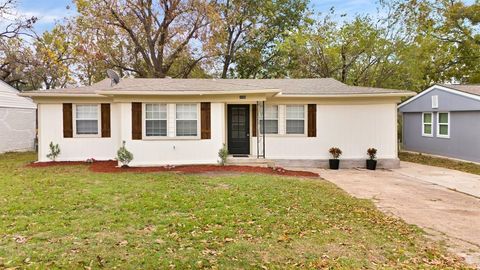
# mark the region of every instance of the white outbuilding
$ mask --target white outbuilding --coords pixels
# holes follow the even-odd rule
[[[22,97],[18,95],[19,91],[2,81],[0,81],[0,153],[15,151],[25,151],[34,150],[36,131],[36,104],[32,102],[29,98]]]

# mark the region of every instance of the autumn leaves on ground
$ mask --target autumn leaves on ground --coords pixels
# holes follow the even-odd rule
[[[299,178],[254,174],[232,175],[161,173],[133,173],[113,174],[92,172],[85,166],[66,166],[34,168],[24,166],[36,158],[33,154],[0,154],[0,268],[115,268],[238,268],[319,268],[323,267],[346,268],[448,268],[462,268],[462,263],[446,253],[441,245],[427,242],[419,229],[382,214],[368,201],[353,198],[331,184],[318,178]]]

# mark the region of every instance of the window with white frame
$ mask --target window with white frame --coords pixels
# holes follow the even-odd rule
[[[75,117],[76,135],[99,135],[99,105],[93,104],[77,104],[75,107]]]
[[[198,132],[198,124],[197,126],[198,118],[198,104],[176,104],[176,136],[197,136]]]
[[[423,118],[422,123],[422,135],[425,136],[432,136],[433,134],[433,114],[431,113],[423,113],[422,118]]]
[[[263,111],[260,111],[260,133],[264,133],[263,132],[265,128],[265,134],[278,134],[278,106],[276,105],[265,105],[265,121],[263,118]]]
[[[304,134],[305,132],[305,106],[303,105],[286,105],[286,133],[289,134]]]
[[[167,104],[145,104],[145,136],[150,137],[167,136]]]
[[[439,112],[438,114],[437,121],[437,136],[440,137],[448,138],[449,136],[450,126],[449,128],[450,117],[450,113],[446,112],[446,113]]]

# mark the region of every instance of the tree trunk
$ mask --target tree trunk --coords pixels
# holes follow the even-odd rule
[[[223,69],[221,77],[222,79],[226,79],[227,77],[227,75],[229,67],[231,60],[231,59],[230,55],[225,55],[225,57],[223,65]]]
[[[341,77],[341,82],[346,83],[347,70],[346,55],[344,51],[344,49],[342,46],[341,55],[342,60]]]
[[[228,35],[227,46],[227,50],[224,56],[223,67],[221,78],[226,79],[227,77],[229,67],[231,63],[233,48],[234,44],[232,44],[233,42],[233,37],[234,29],[230,29],[230,27],[228,27]]]

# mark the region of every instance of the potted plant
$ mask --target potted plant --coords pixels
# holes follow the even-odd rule
[[[369,170],[374,170],[376,169],[377,161],[376,159],[377,149],[373,148],[369,148],[367,151],[367,153],[369,157],[370,158],[366,160],[366,168]]]
[[[334,170],[338,170],[340,161],[339,158],[340,157],[342,153],[341,149],[340,149],[336,147],[333,147],[329,149],[329,153],[332,155],[332,159],[329,159],[329,165],[330,169]]]

